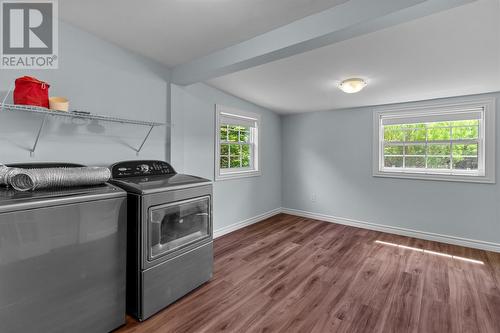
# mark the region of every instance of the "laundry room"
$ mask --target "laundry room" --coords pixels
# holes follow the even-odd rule
[[[497,182],[500,115],[500,4],[499,0],[379,0],[376,5],[371,0],[209,0],[0,0],[0,333],[37,332],[43,333],[295,332],[500,332],[494,313],[500,313],[500,188]]]

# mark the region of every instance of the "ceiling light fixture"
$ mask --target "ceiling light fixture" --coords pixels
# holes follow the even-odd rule
[[[338,86],[343,92],[351,94],[352,93],[356,93],[361,91],[367,84],[363,79],[357,78],[350,78],[341,82]]]

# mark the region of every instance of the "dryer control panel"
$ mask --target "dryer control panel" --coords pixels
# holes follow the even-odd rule
[[[163,161],[147,160],[140,160],[136,161],[126,161],[117,163],[111,166],[112,178],[117,179],[122,178],[126,178],[144,176],[174,175],[176,172],[169,163]]]

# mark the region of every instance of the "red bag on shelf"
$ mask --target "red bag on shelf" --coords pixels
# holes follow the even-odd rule
[[[13,96],[14,98],[14,104],[25,105],[39,106],[49,108],[49,103],[48,92],[50,85],[33,77],[28,76],[24,76],[19,78],[15,80],[15,87]]]

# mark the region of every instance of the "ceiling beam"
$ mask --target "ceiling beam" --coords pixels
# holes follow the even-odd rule
[[[172,73],[172,82],[182,85],[187,85],[200,82],[288,57],[365,34],[469,3],[477,0],[351,0],[342,4],[304,18],[230,47],[218,51],[185,64],[174,67]]]

